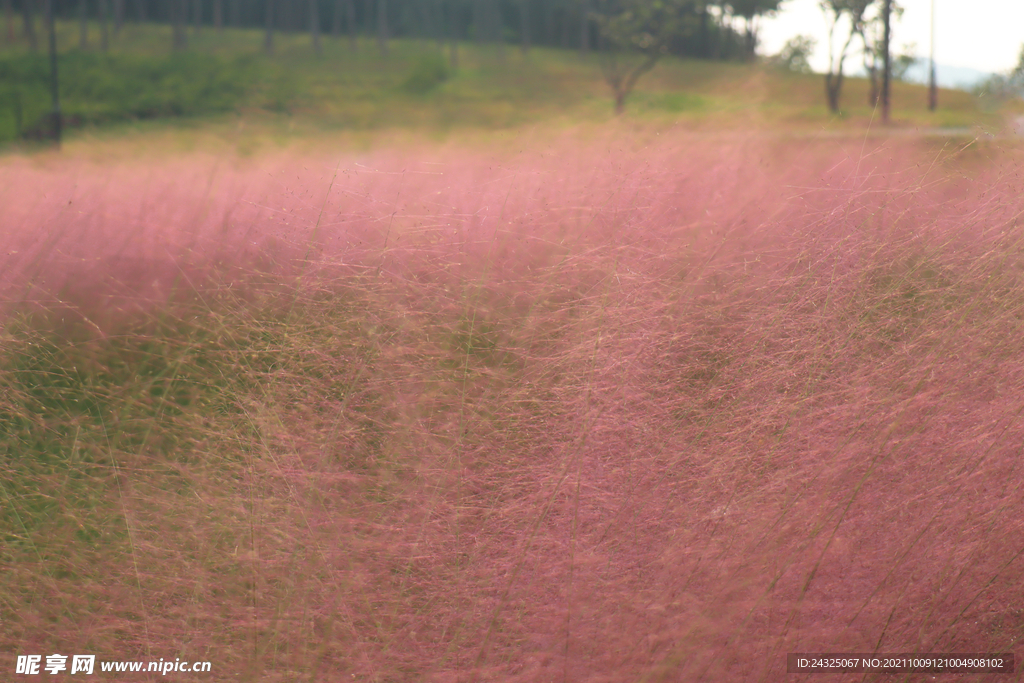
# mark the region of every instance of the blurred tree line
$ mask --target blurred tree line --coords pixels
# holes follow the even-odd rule
[[[55,0],[57,19],[81,22],[79,48],[107,48],[126,22],[164,23],[173,27],[172,48],[186,49],[190,32],[228,27],[259,28],[265,32],[264,49],[273,53],[275,32],[309,33],[313,51],[320,52],[321,36],[347,37],[355,47],[358,36],[373,36],[384,55],[392,38],[427,38],[442,44],[457,41],[519,45],[524,51],[535,45],[586,52],[602,47],[601,19],[640,7],[670,6],[682,21],[674,22],[678,31],[666,45],[669,53],[680,56],[720,60],[752,59],[757,45],[757,19],[778,9],[780,0],[194,0]],[[31,49],[39,49],[43,0],[2,0],[7,43],[24,42]],[[85,22],[97,22],[100,28],[99,43],[92,43]]]
[[[387,59],[392,39],[416,39],[435,48],[402,85],[412,93],[427,93],[459,67],[459,46],[471,41],[500,62],[511,45],[527,53],[534,46],[578,50],[583,58],[594,54],[620,112],[638,80],[666,55],[714,60],[751,60],[755,57],[759,19],[778,10],[781,0],[52,0],[53,15],[65,26],[58,61],[64,77],[59,88],[67,102],[60,120],[70,124],[231,111],[267,78],[266,70],[240,54],[235,61],[188,48],[190,41],[203,32],[235,27],[262,31],[262,51],[272,57],[277,33],[308,36],[311,54],[321,56],[324,36],[329,36],[355,51],[374,41],[380,58]],[[43,15],[47,0],[1,0],[7,48],[16,48],[0,59],[0,138],[43,136],[39,122],[44,119],[47,73],[41,54],[47,32]],[[110,50],[128,23],[170,27],[165,56],[133,54]],[[286,101],[270,92],[270,108],[287,108]],[[79,27],[68,45],[68,25]]]

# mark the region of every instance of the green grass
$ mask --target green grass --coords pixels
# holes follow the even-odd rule
[[[353,52],[347,39],[324,38],[324,57],[315,59],[306,34],[277,33],[273,58],[263,55],[261,31],[229,29],[220,34],[209,28],[197,35],[190,32],[187,52],[175,56],[170,51],[170,28],[162,25],[126,25],[106,54],[98,54],[95,25],[89,51],[79,53],[75,23],[59,25],[63,110],[74,126],[124,126],[124,122],[179,117],[208,117],[231,113],[260,124],[283,114],[291,120],[289,131],[362,130],[402,127],[445,131],[463,127],[506,128],[551,119],[602,121],[612,117],[609,93],[594,57],[582,59],[573,51],[534,48],[526,55],[509,45],[501,56],[493,46],[460,45],[459,69],[448,66],[448,49],[423,40],[394,40],[388,58],[382,58],[372,40],[362,38]],[[868,105],[865,79],[848,79],[839,117],[825,109],[821,76],[786,73],[760,65],[666,59],[639,84],[628,104],[629,116],[660,122],[684,121],[694,125],[798,127],[814,126],[863,128],[876,115]],[[23,47],[0,52],[0,142],[15,138],[19,106],[22,131],[29,129],[49,110],[48,67],[43,55],[26,55]],[[942,90],[938,112],[928,112],[924,87],[899,83],[895,84],[893,120],[902,125],[955,127],[1000,125],[1001,113],[979,105],[970,93]]]

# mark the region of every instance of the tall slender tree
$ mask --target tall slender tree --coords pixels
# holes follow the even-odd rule
[[[4,0],[4,12],[6,27],[6,41],[8,45],[13,45],[15,41],[14,14],[12,0]]]
[[[22,0],[23,28],[23,35],[27,40],[31,51],[35,52],[38,48],[38,42],[34,22],[35,4],[34,0]]]
[[[519,8],[521,43],[521,50],[524,55],[528,53],[531,45],[529,4],[529,0],[520,0],[518,8]]]
[[[54,0],[45,0],[45,10],[46,30],[48,35],[51,99],[52,107],[51,116],[53,128],[52,133],[55,144],[59,148],[61,141],[61,113],[59,99],[57,50],[56,42],[55,15],[53,4]]]
[[[199,36],[201,29],[202,18],[203,12],[203,7],[202,0],[193,0],[192,6],[193,22],[193,29],[195,34]]]
[[[450,68],[453,72],[459,70],[459,53],[458,46],[460,25],[458,14],[458,5],[450,0],[446,4],[446,22],[450,43],[450,57],[449,55]]]
[[[358,43],[357,40],[357,28],[356,15],[355,0],[346,0],[346,8],[347,12],[346,17],[351,51],[356,52]]]
[[[591,16],[590,17],[591,7],[591,0],[581,0],[580,46],[579,47],[581,55],[588,55],[590,48]]]
[[[185,50],[187,41],[185,27],[185,23],[187,4],[187,0],[170,0],[171,19],[172,21],[173,49],[177,51]]]
[[[890,44],[891,36],[891,26],[892,0],[884,0],[882,15],[883,23],[883,40],[882,44],[883,54],[883,75],[881,99],[882,99],[882,120],[884,124],[890,123],[890,101],[891,63],[891,48]]]
[[[114,29],[113,34],[116,39],[119,35],[124,21],[124,0],[113,0],[114,24]]]
[[[309,15],[311,40],[314,53],[317,57],[322,56],[322,51],[320,35],[320,29],[319,4],[318,0],[309,0],[309,4],[310,10]]]
[[[83,51],[88,50],[88,0],[78,0],[79,28],[79,49]]]
[[[274,25],[274,4],[273,0],[264,0],[264,19],[265,23],[264,50],[267,55],[272,55],[274,51],[273,37]]]
[[[213,18],[215,29],[219,35],[222,33],[224,28],[223,13],[223,0],[214,0],[213,11]]]
[[[377,0],[376,4],[377,16],[377,35],[378,47],[382,56],[387,57],[388,53],[389,29],[387,0]]]
[[[109,37],[108,14],[107,0],[98,0],[99,6],[100,32],[101,51],[106,52],[109,50]]]
[[[147,18],[146,11],[146,0],[135,0],[136,12],[136,19],[138,23],[145,23]]]
[[[230,16],[229,21],[231,26],[237,28],[241,26],[241,0],[231,0],[230,9]]]

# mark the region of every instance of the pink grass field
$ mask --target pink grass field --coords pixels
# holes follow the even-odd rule
[[[147,449],[122,452],[110,503],[131,531],[132,553],[9,554],[1,583],[4,668],[20,653],[91,652],[104,659],[205,659],[212,673],[168,675],[180,681],[940,681],[952,675],[786,674],[787,652],[1024,652],[1024,149],[1009,142],[891,138],[796,139],[757,133],[709,136],[610,127],[480,142],[379,143],[367,150],[274,151],[246,158],[189,152],[101,161],[75,154],[0,159],[0,298],[9,317],[28,305],[86,319],[108,337],[133,316],[153,316],[183,289],[219,324],[245,316],[217,308],[228,290],[275,282],[274,297],[300,299],[309,318],[292,323],[272,350],[296,361],[259,370],[260,386],[242,399],[248,437],[208,424],[190,460],[171,465],[195,495],[165,490]],[[961,681],[1024,681],[1020,661],[1013,675],[961,674]],[[50,531],[58,537],[75,516],[66,509]],[[257,372],[235,358],[227,372]],[[164,680],[123,673],[116,680]]]

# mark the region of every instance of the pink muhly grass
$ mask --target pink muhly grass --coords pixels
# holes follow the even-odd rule
[[[1017,149],[937,150],[924,141],[787,141],[750,134],[717,141],[681,134],[567,135],[512,151],[434,145],[351,154],[269,154],[242,165],[190,154],[162,162],[7,161],[0,169],[5,218],[0,279],[10,317],[41,311],[50,331],[83,346],[133,334],[152,342],[154,320],[172,320],[188,339],[168,345],[185,374],[209,343],[222,370],[207,370],[227,409],[183,409],[180,451],[168,456],[154,440],[109,447],[110,464],[91,471],[130,537],[112,551],[75,545],[72,509],[39,533],[2,529],[22,543],[4,559],[16,567],[0,581],[7,651],[88,651],[109,659],[180,656],[214,661],[214,672],[195,680],[567,680],[782,680],[788,652],[1005,652],[1024,635],[1021,444],[1024,407],[1021,158]],[[60,491],[61,472],[31,471],[41,489]],[[88,320],[92,335],[69,337],[73,320]],[[20,411],[17,392],[3,410]]]

